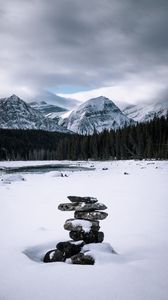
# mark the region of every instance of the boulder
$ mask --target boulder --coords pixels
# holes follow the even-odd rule
[[[66,220],[66,221],[64,225],[64,229],[66,230],[73,231],[77,231],[90,232],[88,231],[93,230],[98,231],[100,227],[98,221],[92,221],[80,219],[70,219]]]
[[[71,259],[72,264],[88,265],[92,265],[96,262],[95,261],[92,256],[88,255],[84,255],[83,253],[79,253],[79,254],[72,256]]]
[[[81,250],[81,249],[84,245],[84,244],[82,241],[79,245],[78,243],[77,245],[70,242],[59,242],[56,246],[57,249],[62,252],[64,257],[67,258],[69,258],[74,255],[78,254]]]
[[[81,231],[82,232],[78,231],[80,232],[74,231],[70,231],[69,236],[70,234],[70,239],[71,237],[74,241],[78,241],[82,240],[86,243],[84,244],[95,243],[99,243],[103,242],[104,238],[104,234],[103,232],[93,231],[91,229],[91,231],[87,233],[86,231],[86,233]]]
[[[56,262],[64,262],[65,260],[65,258],[63,254],[60,250],[54,249],[55,250],[51,250],[46,253],[43,259],[44,264],[45,263]]]
[[[77,219],[81,219],[93,221],[101,220],[105,219],[108,215],[108,214],[104,212],[94,211],[88,212],[80,211],[76,211],[74,215],[75,218]]]
[[[95,203],[99,201],[95,198],[93,197],[87,197],[73,196],[68,196],[67,198],[72,202],[80,202],[91,203]]]

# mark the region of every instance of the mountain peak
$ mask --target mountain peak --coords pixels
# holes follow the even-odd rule
[[[101,97],[93,98],[83,103],[70,114],[68,118],[62,121],[65,127],[66,127],[70,130],[80,134],[92,134],[96,131],[101,132],[106,129],[108,130],[112,129],[116,129],[120,127],[134,123],[134,121],[125,116],[115,104],[109,99],[103,96],[99,96]]]
[[[54,121],[47,118],[40,112],[38,110],[34,109],[27,103],[14,94],[13,95],[7,98],[5,98],[1,99],[0,104],[0,128],[9,129],[34,129],[50,131],[64,132],[65,133],[69,132],[64,128],[60,126]]]
[[[9,99],[16,100],[21,100],[17,95],[13,94],[9,97],[5,99]]]

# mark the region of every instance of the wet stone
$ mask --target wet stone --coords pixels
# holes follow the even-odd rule
[[[46,253],[43,259],[44,264],[45,263],[56,262],[64,262],[65,260],[65,258],[63,254],[60,250],[54,249],[55,250],[51,250]]]
[[[81,219],[93,221],[101,220],[105,219],[108,215],[108,214],[104,212],[100,212],[96,211],[90,212],[76,211],[74,215],[75,218],[77,219]]]
[[[95,203],[99,201],[95,198],[93,197],[87,197],[73,196],[68,196],[67,198],[72,202],[80,202],[91,203]]]
[[[104,238],[104,234],[103,232],[93,231],[91,229],[91,231],[87,233],[80,231],[82,232],[72,231],[69,233],[70,239],[71,237],[74,241],[78,241],[82,240],[86,243],[85,244],[95,243],[99,243],[103,242]]]
[[[95,261],[92,256],[88,255],[84,255],[83,253],[79,253],[79,254],[72,256],[71,259],[72,264],[88,265],[92,265],[96,262]]]
[[[73,231],[77,231],[90,232],[92,230],[98,231],[100,227],[98,221],[94,221],[79,219],[70,219],[66,220],[66,221],[64,225],[64,229],[66,230]]]
[[[74,255],[78,254],[81,250],[82,246],[83,248],[84,243],[79,243],[81,244],[76,245],[70,242],[59,242],[56,246],[57,249],[62,252],[64,257],[67,258],[69,258]]]

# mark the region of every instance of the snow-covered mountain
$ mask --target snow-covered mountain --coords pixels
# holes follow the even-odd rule
[[[12,96],[8,98],[4,98],[0,99],[0,128],[9,129],[37,129],[51,131],[63,132],[65,133],[69,132],[67,129],[57,124],[57,123],[50,119],[45,117],[41,112],[35,109],[34,109],[28,104],[15,95],[12,95]]]
[[[80,103],[78,100],[69,98],[65,98],[57,95],[49,91],[41,90],[43,91],[37,91],[35,95],[31,97],[31,101],[36,102],[40,102],[44,101],[44,102],[52,104],[55,106],[60,107],[67,110],[71,110],[78,106]],[[27,102],[30,99],[26,99]]]
[[[80,105],[79,107],[72,111],[70,115],[66,118],[60,121],[60,124],[64,126],[68,129],[77,133],[82,134],[88,134],[86,135],[92,134],[96,131],[97,132],[101,132],[106,129],[115,129],[119,128],[135,123],[133,120],[124,115],[121,111],[112,101],[105,97],[101,96],[96,98],[88,100]]]
[[[161,102],[150,103],[146,103],[135,105],[130,105],[126,107],[123,111],[123,112],[127,117],[131,118],[136,121],[141,122],[145,122],[153,119],[155,115],[156,116],[159,117],[163,116],[167,116],[166,115],[168,111],[168,101],[159,101]]]
[[[45,116],[52,119],[56,119],[62,114],[68,111],[66,110],[68,109],[51,104],[48,103],[44,101],[37,102],[33,101],[35,102],[30,102],[29,105],[33,108],[39,111]]]

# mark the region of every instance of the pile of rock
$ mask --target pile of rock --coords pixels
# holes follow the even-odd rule
[[[98,203],[97,199],[92,197],[88,197],[68,196],[70,203],[63,203],[58,206],[58,209],[62,211],[74,211],[74,218],[65,221],[64,228],[69,231],[69,235],[72,240],[65,242],[61,242],[56,245],[56,249],[47,252],[43,260],[45,262],[62,261],[66,261],[67,259],[71,259],[67,261],[76,264],[94,264],[94,258],[89,255],[85,255],[82,251],[82,249],[85,244],[96,243],[102,243],[104,237],[104,233],[100,231],[99,221],[105,219],[108,215],[107,213],[102,211],[108,208],[104,204]]]

